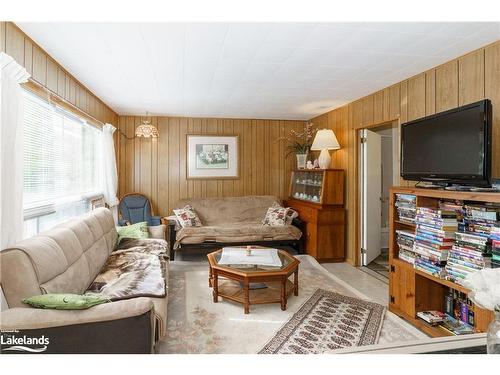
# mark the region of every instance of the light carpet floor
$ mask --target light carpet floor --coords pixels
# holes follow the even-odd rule
[[[234,354],[257,353],[262,348],[302,305],[319,288],[336,292],[347,296],[370,300],[368,297],[327,271],[313,258],[307,255],[296,256],[301,262],[299,269],[299,297],[289,297],[286,311],[281,311],[279,304],[251,305],[249,315],[244,315],[242,305],[230,301],[222,300],[218,303],[212,302],[212,290],[208,286],[208,267],[206,263],[198,262],[184,262],[171,265],[170,269],[167,338],[158,345],[158,353],[182,354],[187,353],[221,353]],[[416,340],[427,336],[392,313],[387,311],[380,335],[379,343],[390,343]]]

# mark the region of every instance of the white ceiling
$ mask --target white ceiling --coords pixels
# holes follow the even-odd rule
[[[19,23],[20,28],[26,33],[85,85],[119,114],[143,114],[147,111],[155,115],[248,118],[308,119],[392,84],[496,40],[500,39],[500,23],[468,23]]]

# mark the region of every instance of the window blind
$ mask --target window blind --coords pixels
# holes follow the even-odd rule
[[[69,112],[45,101],[32,93],[25,91],[24,128],[24,202],[25,210],[48,207],[80,201],[86,197],[99,194],[101,190],[100,173],[101,131],[93,126],[88,124]]]

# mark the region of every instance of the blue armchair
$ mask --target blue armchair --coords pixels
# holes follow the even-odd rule
[[[145,196],[139,193],[131,193],[123,196],[120,201],[119,206],[120,218],[117,223],[121,226],[124,226],[130,224],[134,224],[140,222],[147,222],[149,226],[161,225],[161,216],[153,216],[151,205],[149,199]]]

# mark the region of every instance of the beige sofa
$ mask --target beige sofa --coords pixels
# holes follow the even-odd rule
[[[268,209],[275,203],[282,204],[281,200],[274,196],[244,196],[240,197],[208,198],[185,199],[178,202],[175,208],[182,208],[189,203],[195,210],[204,226],[198,227],[190,227],[180,228],[175,221],[170,221],[169,225],[170,259],[174,260],[175,250],[186,248],[207,248],[211,249],[230,244],[234,245],[253,244],[278,247],[293,246],[300,254],[303,248],[301,239],[302,229],[299,220],[295,220],[294,225],[276,226],[263,226],[262,222]]]
[[[101,208],[17,244],[0,252],[0,283],[9,309],[1,312],[1,331],[18,330],[20,335],[36,337],[42,335],[49,338],[50,342],[46,352],[71,353],[148,353],[153,351],[155,341],[165,336],[166,330],[167,297],[161,298],[142,297],[102,304],[86,310],[66,311],[29,308],[20,301],[24,298],[45,293],[74,293],[79,294],[85,292],[100,271],[116,244],[117,234],[112,214],[108,209]]]

